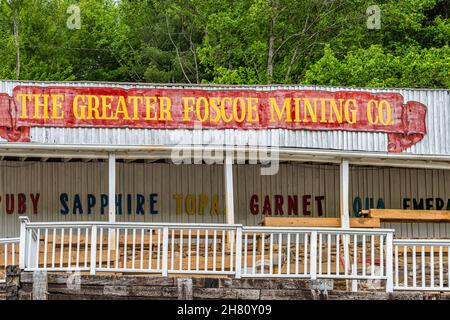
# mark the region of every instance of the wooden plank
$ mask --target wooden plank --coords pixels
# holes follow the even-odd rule
[[[436,222],[446,222],[450,221],[450,210],[411,210],[389,209],[369,209],[369,217],[374,218],[378,218],[382,221],[396,221],[400,220],[405,221],[413,221]]]
[[[263,226],[278,227],[340,227],[340,218],[315,218],[293,217],[265,217],[262,223]],[[350,218],[350,227],[355,228],[380,228],[380,219],[376,218]]]

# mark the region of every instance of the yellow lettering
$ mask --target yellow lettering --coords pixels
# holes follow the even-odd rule
[[[292,121],[291,117],[290,106],[291,102],[291,98],[286,98],[283,103],[283,106],[281,110],[280,109],[275,98],[269,98],[269,101],[271,113],[271,117],[270,121],[275,123],[275,115],[274,110],[278,116],[278,120],[282,120],[283,116],[283,112],[285,115],[285,120],[286,122],[290,122]]]
[[[64,101],[64,95],[60,94],[56,95],[52,95],[52,117],[55,119],[63,119],[64,117],[64,113],[62,109],[62,101]],[[61,111],[59,114],[58,111]]]
[[[307,119],[307,114],[309,114],[309,118],[310,116],[312,122],[317,122],[317,99],[314,99],[314,107],[312,107],[312,106],[308,99],[304,99],[305,114],[304,115],[304,122],[309,122],[308,117]]]
[[[167,120],[172,121],[173,119],[171,115],[171,99],[167,97],[161,97],[159,98],[160,104],[160,120]]]
[[[223,98],[221,102],[221,108],[222,120],[225,122],[231,122],[233,119],[233,114],[231,114],[227,119],[226,112],[225,103],[226,101],[229,102],[230,107],[232,103],[232,99],[229,97],[225,97],[227,98]]]
[[[34,114],[33,118],[36,119],[43,118],[41,119],[49,119],[48,106],[48,101],[49,95],[47,94],[33,94],[34,102]],[[43,114],[43,115],[44,116],[40,117],[40,113],[39,111],[42,106]],[[42,102],[40,102],[40,97],[44,98]]]
[[[153,96],[151,97],[146,96],[145,99],[146,111],[146,115],[145,120],[157,120],[156,108],[156,104],[157,98]],[[151,115],[152,111],[154,115],[153,116]]]
[[[100,96],[101,100],[102,112],[101,119],[109,120],[114,118],[111,112],[113,96]]]
[[[209,99],[210,105],[212,110],[210,111],[215,111],[210,113],[215,115],[215,117],[210,119],[210,121],[215,122],[219,122],[220,120],[220,109],[218,105],[218,104],[220,101],[220,99],[216,97],[213,97]]]
[[[189,102],[195,103],[195,98],[193,97],[183,97],[182,100],[184,108],[184,121],[189,121],[190,117],[189,116],[189,111],[193,111],[193,105],[190,105]]]
[[[345,116],[346,122],[352,124],[356,123],[357,108],[357,104],[356,99],[350,99],[345,102]],[[354,108],[350,108],[350,103],[352,103],[353,107]],[[351,117],[350,115],[351,113]]]
[[[82,103],[85,103],[85,100],[86,96],[82,95],[75,95],[73,102],[73,113],[76,119],[84,119],[85,117],[85,113],[86,105],[80,105],[79,102],[80,99]]]
[[[176,213],[177,215],[181,215],[182,211],[181,200],[182,202],[183,195],[181,194],[174,194],[173,197],[176,201]]]
[[[300,115],[300,104],[301,98],[294,98],[294,122],[301,122]]]
[[[389,125],[392,119],[391,107],[388,101],[386,100],[381,100],[379,105],[378,112],[378,116],[380,120],[381,123],[386,126]],[[386,114],[385,116],[383,115]],[[385,109],[385,113],[384,111]]]
[[[21,118],[23,119],[28,119],[27,100],[29,100],[31,101],[31,94],[17,94],[17,98],[20,99],[21,109]]]
[[[188,215],[193,215],[195,214],[196,206],[195,195],[192,194],[188,194],[186,197],[185,201],[186,211]]]
[[[129,96],[128,99],[132,104],[133,108],[133,115],[132,120],[139,120],[139,104],[142,104],[143,102],[143,97],[141,96]]]
[[[98,96],[94,95],[87,95],[87,119],[99,119],[99,106],[100,104]]]
[[[218,215],[219,211],[219,200],[218,195],[213,195],[212,198],[211,206],[210,211],[210,215]]]
[[[204,97],[199,97],[196,102],[196,113],[197,119],[201,121],[202,122],[206,121],[209,116],[209,108],[207,99]],[[201,111],[203,111],[203,118],[201,112]]]
[[[367,105],[367,118],[370,124],[377,124],[378,122],[378,115],[374,121],[372,114],[373,110],[373,104],[378,110],[378,101],[372,99],[371,101],[370,99]]]
[[[203,194],[201,195],[200,196],[199,205],[198,209],[198,213],[199,215],[203,215],[205,207],[208,202],[209,199],[207,195]]]
[[[236,122],[242,122],[245,120],[246,112],[245,102],[244,102],[243,98],[237,97],[239,98],[235,98],[233,102],[233,116]],[[240,116],[238,116],[238,109],[240,109]],[[240,108],[237,107],[239,106]]]
[[[129,116],[125,99],[123,96],[119,96],[119,98],[115,116],[115,119],[119,119],[118,114],[123,114],[123,119],[128,120],[130,119]]]
[[[247,98],[247,105],[248,103],[247,112],[248,112],[247,121],[252,122],[258,122],[259,120],[259,114],[257,109],[258,105],[258,98]]]
[[[334,123],[333,114],[334,114],[338,123],[342,123],[343,116],[342,115],[343,110],[342,109],[342,105],[343,99],[339,99],[339,111],[336,102],[334,99],[328,99],[330,103],[330,116],[329,123]],[[321,99],[322,103],[323,107],[325,99]]]

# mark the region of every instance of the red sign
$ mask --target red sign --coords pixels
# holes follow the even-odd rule
[[[280,90],[267,91],[247,90],[156,89],[133,89],[86,87],[50,87],[16,86],[12,98],[5,94],[0,94],[0,135],[10,141],[29,141],[29,127],[92,127],[115,128],[119,127],[165,129],[194,129],[195,123],[200,123],[202,128],[227,129],[273,129],[280,128],[294,130],[336,130],[388,133],[388,152],[400,152],[422,140],[426,132],[426,106],[418,102],[404,102],[403,97],[396,93],[375,93],[350,91]]]

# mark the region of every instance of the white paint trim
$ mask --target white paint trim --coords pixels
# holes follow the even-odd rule
[[[349,161],[346,159],[342,159],[340,166],[340,210],[341,228],[350,228],[349,207]]]
[[[109,153],[108,162],[108,221],[111,222],[115,222],[116,220],[116,214],[115,197],[116,189],[115,191],[116,185],[116,157],[114,153]]]
[[[227,151],[224,167],[224,173],[226,205],[226,224],[234,224],[234,196],[233,191],[234,193],[233,184],[233,154],[228,152]]]
[[[85,145],[61,144],[14,143],[8,143],[2,142],[0,145],[0,155],[2,155],[10,150],[14,151],[19,150],[37,150],[42,154],[43,150],[51,151],[74,151],[81,154],[89,151],[95,154],[104,154],[107,152],[114,152],[120,157],[131,154],[134,152],[145,152],[145,153],[158,151],[164,152],[170,157],[170,152],[174,149],[178,150],[184,146],[148,145],[128,145],[126,146],[89,144]],[[442,161],[450,161],[450,154],[435,155],[417,154],[413,154],[404,152],[400,153],[377,152],[357,151],[349,151],[324,149],[286,148],[280,147],[280,154],[289,155],[299,155],[320,156],[354,158],[400,159]],[[258,151],[258,147],[230,146],[217,146],[187,145],[186,148],[208,150],[217,151],[215,150],[233,151],[237,151],[242,149],[250,151]],[[58,157],[57,152],[55,152],[52,157]]]
[[[160,145],[138,146],[116,146],[94,145],[54,145],[15,143],[0,143],[0,156],[29,157],[100,159],[108,159],[108,152],[114,152],[117,159],[170,159],[173,149],[181,146],[166,146]],[[441,169],[450,170],[450,155],[419,155],[404,153],[397,154],[374,152],[358,152],[334,150],[301,149],[288,148],[280,148],[279,153],[280,161],[303,161],[335,163],[340,163],[342,158],[347,158],[350,164],[377,166],[386,166],[412,168]],[[185,146],[194,151],[200,149],[205,151],[242,152],[258,152],[258,148],[251,148],[235,146]],[[202,156],[207,156],[207,152]]]

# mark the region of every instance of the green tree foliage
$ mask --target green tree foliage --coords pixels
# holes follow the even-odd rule
[[[372,45],[366,49],[359,49],[349,52],[343,59],[339,60],[327,45],[324,56],[309,69],[305,76],[305,83],[340,86],[385,87],[419,87],[450,88],[450,47],[446,46],[439,48],[422,49],[415,47],[403,50],[402,54],[396,55],[384,49],[379,45]]]
[[[184,83],[266,84],[274,83],[380,87],[417,87],[450,88],[450,0],[385,0],[376,2],[381,10],[381,29],[367,29],[367,8],[374,3],[368,0],[184,0],[0,0],[0,78],[36,80],[79,80]],[[67,28],[67,20],[71,14],[66,11],[71,4],[80,7],[81,24],[79,28]]]
[[[398,1],[386,1],[381,5],[381,30],[368,30],[362,25],[350,30],[343,30],[340,36],[336,38],[324,47],[323,56],[313,64],[305,74],[304,82],[310,84],[374,87],[417,87],[450,88],[450,0],[400,0]]]

